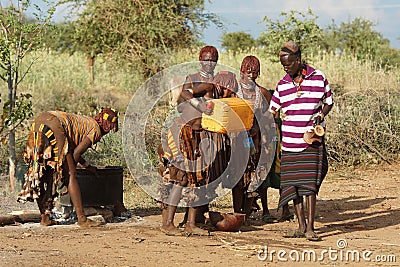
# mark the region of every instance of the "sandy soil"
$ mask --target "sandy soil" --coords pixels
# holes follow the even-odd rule
[[[250,220],[251,225],[242,227],[241,231],[232,233],[212,231],[210,236],[167,236],[159,231],[161,217],[158,211],[150,212],[137,212],[128,220],[118,223],[108,223],[99,227],[90,229],[82,229],[74,225],[42,227],[37,223],[29,223],[0,227],[0,266],[95,266],[194,266],[262,266],[266,265],[309,266],[400,266],[400,209],[398,188],[400,169],[400,164],[366,169],[356,170],[352,173],[330,172],[321,189],[317,202],[316,230],[323,240],[319,242],[310,242],[303,238],[295,239],[285,238],[281,236],[287,229],[296,229],[297,223],[291,222],[264,224],[258,219],[260,214],[255,214],[255,219]],[[270,190],[270,207],[274,215],[278,215],[275,211],[278,195],[276,190]],[[176,215],[178,223],[182,218],[183,212]],[[2,197],[2,213],[6,212]]]

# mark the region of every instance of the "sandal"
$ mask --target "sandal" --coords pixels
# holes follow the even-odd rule
[[[263,222],[268,223],[272,223],[277,222],[277,220],[273,215],[269,214],[266,214],[262,216],[261,219]]]
[[[305,233],[303,232],[298,229],[290,231],[289,231],[285,234],[282,236],[285,238],[301,238],[305,237]]]
[[[307,231],[305,234],[306,239],[310,241],[321,241],[322,239],[313,231]]]

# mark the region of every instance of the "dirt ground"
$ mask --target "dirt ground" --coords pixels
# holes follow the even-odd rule
[[[136,211],[130,219],[117,223],[108,223],[99,227],[90,229],[81,229],[73,224],[47,227],[42,227],[37,223],[29,223],[0,227],[0,266],[78,266],[262,266],[266,265],[313,266],[400,266],[400,218],[399,189],[400,165],[387,165],[368,169],[364,168],[348,173],[331,171],[322,186],[317,202],[316,230],[323,240],[319,242],[311,242],[303,238],[293,239],[281,237],[286,230],[296,228],[298,223],[290,222],[263,224],[256,213],[249,226],[243,226],[239,232],[226,232],[212,231],[210,236],[167,236],[158,230],[162,219],[159,212]],[[276,209],[278,194],[277,190],[269,190],[270,207],[274,215],[278,216]],[[7,201],[3,195],[2,213],[8,212],[3,204]],[[181,221],[184,213],[178,213],[177,222]],[[15,206],[22,209],[27,209],[27,206]]]

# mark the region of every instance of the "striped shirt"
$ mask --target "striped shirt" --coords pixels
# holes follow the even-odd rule
[[[96,143],[100,140],[102,136],[100,128],[97,122],[92,118],[87,116],[68,113],[60,111],[47,111],[58,118],[65,131],[69,141],[73,143],[71,145],[77,146],[85,139],[83,138],[87,137],[91,140],[92,144]]]
[[[301,95],[298,96],[296,87],[293,82],[291,77],[287,74],[280,80],[272,97],[270,105],[270,111],[275,112],[281,109],[284,116],[282,124],[282,150],[286,151],[299,152],[306,149],[308,145],[303,139],[303,134],[313,127],[313,119],[322,109],[323,104],[329,105],[333,105],[333,98],[328,81],[322,72],[305,64],[307,72],[301,86]]]

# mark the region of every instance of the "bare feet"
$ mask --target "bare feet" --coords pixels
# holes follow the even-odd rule
[[[184,231],[187,236],[195,235],[200,236],[208,236],[210,235],[209,232],[200,228],[195,226],[191,226],[187,225]]]
[[[92,219],[85,218],[87,219],[84,219],[78,220],[77,225],[82,228],[96,227],[101,225],[101,222],[90,220]]]
[[[57,225],[59,224],[59,222],[52,220],[48,219],[50,220],[43,221],[43,219],[40,223],[40,225],[44,226],[48,226]]]
[[[41,214],[41,220],[40,225],[45,226],[49,226],[56,225],[60,224],[58,222],[50,219],[50,215],[48,214]]]
[[[172,236],[178,235],[182,234],[182,231],[178,228],[173,225],[174,224],[169,224],[171,225],[163,225],[160,229],[161,231],[167,235]]]

